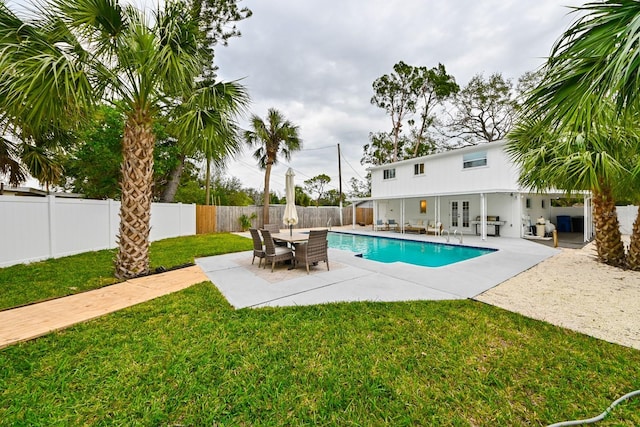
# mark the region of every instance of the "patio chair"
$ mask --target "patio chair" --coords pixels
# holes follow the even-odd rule
[[[396,219],[389,219],[388,222],[388,229],[391,230],[398,230],[399,228],[399,224],[394,220]]]
[[[280,227],[279,225],[274,223],[269,223],[271,224],[264,224],[263,229],[267,230],[271,233],[280,233]],[[275,242],[276,247],[277,246],[287,246],[287,242]]]
[[[428,234],[441,235],[443,230],[443,226],[441,222],[439,222],[429,221],[429,222],[426,229],[427,233]]]
[[[280,231],[280,227],[279,225],[274,223],[269,223],[271,224],[264,224],[263,229],[267,230],[271,233],[279,233]]]
[[[259,257],[259,268],[261,265],[262,261],[266,256],[263,244],[258,230],[254,228],[249,228],[253,242],[253,253],[252,264],[254,264],[255,257]]]
[[[276,262],[291,260],[293,263],[294,255],[292,249],[286,247],[276,246],[269,230],[263,229],[261,231],[265,247],[265,268],[268,261],[271,261],[272,265],[271,269],[272,273]]]
[[[388,224],[384,223],[382,219],[378,219],[374,225],[374,231],[384,230],[388,230]]]
[[[329,270],[327,230],[325,228],[324,230],[311,230],[309,236],[308,242],[299,244],[296,245],[295,254],[296,265],[298,262],[306,264],[307,275],[309,273],[309,265],[314,264],[320,261],[324,261],[327,266],[327,270]]]

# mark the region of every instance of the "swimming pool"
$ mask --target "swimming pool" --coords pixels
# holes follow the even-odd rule
[[[440,267],[484,255],[495,251],[495,249],[488,249],[465,246],[443,244],[431,242],[424,242],[372,236],[330,232],[328,236],[329,247],[354,252],[364,258],[385,263],[401,262],[428,267]]]

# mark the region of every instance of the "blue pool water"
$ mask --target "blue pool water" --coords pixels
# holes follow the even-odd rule
[[[491,253],[495,249],[488,249],[428,242],[422,242],[380,237],[340,233],[328,233],[329,247],[353,252],[361,254],[363,258],[385,263],[401,262],[428,267],[439,267]]]

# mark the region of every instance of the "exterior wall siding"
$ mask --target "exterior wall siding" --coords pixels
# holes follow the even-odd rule
[[[519,191],[518,180],[518,170],[510,161],[503,149],[504,143],[495,142],[424,157],[372,168],[372,197],[418,196],[422,194],[459,194],[475,192],[508,191]],[[467,169],[463,169],[463,155],[468,152],[487,151],[487,166],[481,166]],[[396,177],[391,179],[383,179],[383,170],[391,168],[396,168]],[[421,175],[414,175],[414,167],[415,163],[425,163],[425,173]]]

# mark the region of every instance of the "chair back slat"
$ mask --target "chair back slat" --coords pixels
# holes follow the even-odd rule
[[[277,224],[271,223],[269,224],[264,224],[263,228],[264,230],[268,230],[271,234],[280,232],[280,226]]]
[[[262,234],[265,247],[265,251],[268,256],[271,255],[275,255],[276,251],[274,242],[270,231],[266,229],[261,229]]]
[[[250,228],[249,230],[253,241],[253,249],[256,250],[262,251],[263,247],[262,240],[258,232],[258,230],[254,228]]]

